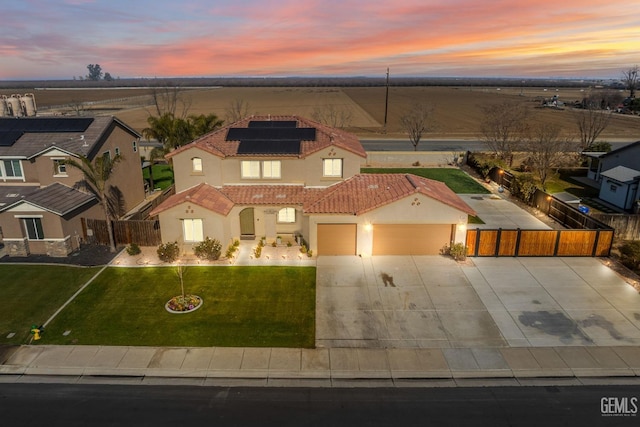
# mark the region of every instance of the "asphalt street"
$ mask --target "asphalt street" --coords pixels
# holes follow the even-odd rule
[[[418,151],[480,151],[486,149],[485,145],[482,141],[470,139],[469,140],[455,139],[431,139],[425,138],[420,143],[418,147]],[[360,140],[366,151],[414,151],[414,148],[407,137],[404,139],[362,139]],[[627,141],[625,142],[610,142],[612,146],[612,150],[614,150],[628,144],[633,141]]]
[[[463,426],[609,426],[638,425],[637,405],[638,389],[632,386],[589,386],[414,388],[397,389],[381,388],[248,388],[129,385],[65,384],[0,384],[0,418],[6,426],[187,426],[191,425],[216,426],[395,426],[403,425]]]

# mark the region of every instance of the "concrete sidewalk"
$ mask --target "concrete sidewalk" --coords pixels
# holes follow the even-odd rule
[[[518,385],[539,383],[590,384],[602,381],[605,376],[608,382],[640,383],[640,347],[460,348],[438,349],[363,349],[341,348],[319,349],[263,348],[179,348],[96,346],[46,346],[31,345],[4,349],[0,356],[0,382],[124,382],[166,383],[170,379],[170,384],[259,386],[290,385],[323,387],[369,385],[403,386],[489,384]]]

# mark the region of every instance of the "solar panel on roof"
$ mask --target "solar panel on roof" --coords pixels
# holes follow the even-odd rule
[[[86,130],[93,121],[93,118],[79,117],[70,118],[48,117],[44,118],[40,117],[34,118],[4,118],[0,119],[0,131],[7,132],[11,131],[32,132],[82,132]]]
[[[297,128],[297,121],[250,121],[248,125],[249,128]]]
[[[299,154],[301,141],[283,140],[242,140],[239,145],[237,151],[238,154]]]
[[[20,131],[1,131],[0,129],[0,146],[4,146],[7,147],[11,146],[22,136],[24,132]]]
[[[226,140],[229,141],[264,140],[295,140],[299,141],[306,140],[315,140],[316,134],[316,128],[230,128],[227,133]]]

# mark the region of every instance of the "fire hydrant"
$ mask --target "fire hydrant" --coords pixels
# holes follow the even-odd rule
[[[31,332],[32,335],[34,335],[33,339],[34,341],[42,339],[41,338],[41,331],[42,327],[37,327],[36,325],[32,325]]]

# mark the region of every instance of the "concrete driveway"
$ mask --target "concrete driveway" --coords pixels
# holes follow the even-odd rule
[[[380,256],[370,258],[348,257],[319,257],[317,264],[317,298],[316,343],[318,347],[405,348],[444,348],[577,346],[620,346],[640,344],[640,295],[612,271],[593,258],[473,258],[465,264],[459,264],[444,256]]]
[[[508,345],[495,322],[459,266],[450,259],[438,256],[381,256],[369,258],[343,257],[319,257],[317,265],[316,345],[321,347],[414,348],[483,347],[498,347]]]
[[[549,229],[550,227],[540,220],[525,210],[508,200],[496,194],[458,194],[466,203],[476,211],[479,218],[484,221],[484,224],[469,224],[469,228],[492,229],[502,228],[505,229]]]

